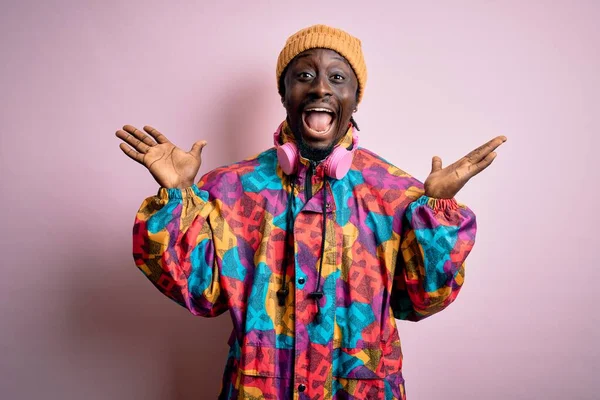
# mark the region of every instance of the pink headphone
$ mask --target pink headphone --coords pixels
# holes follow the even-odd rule
[[[327,158],[325,162],[325,174],[330,177],[336,179],[341,179],[347,174],[351,166],[354,152],[358,146],[358,137],[353,128],[353,138],[352,149],[348,150],[340,145],[335,146],[332,152]],[[277,150],[278,161],[283,171],[286,175],[290,175],[296,172],[299,158],[299,151],[297,147],[294,143],[290,142],[281,145],[280,140],[283,124],[283,122],[274,134],[274,143]]]

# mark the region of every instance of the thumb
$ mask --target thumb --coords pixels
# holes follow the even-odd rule
[[[435,155],[432,159],[432,166],[431,173],[437,172],[438,171],[442,169],[442,161],[440,157],[436,156]]]
[[[203,140],[198,140],[200,141],[195,142],[192,147],[190,151],[191,154],[197,158],[200,158],[201,153],[204,147],[206,146],[207,142]]]

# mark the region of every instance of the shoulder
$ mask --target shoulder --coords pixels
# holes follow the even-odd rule
[[[279,180],[277,173],[277,158],[275,148],[271,148],[256,155],[241,161],[219,167],[205,174],[198,183],[198,187],[209,192],[214,197],[218,197],[226,192],[246,190],[250,181],[269,179],[273,180],[273,176]]]
[[[423,185],[420,181],[375,153],[369,150],[359,147],[355,153],[351,169],[351,178],[354,194],[370,204],[370,209],[375,210],[384,215],[403,215],[408,205],[420,197],[424,192]]]
[[[413,187],[422,188],[423,184],[420,181],[409,174],[375,153],[365,148],[359,147],[356,151],[353,161],[352,168],[360,172],[365,182],[374,186],[382,188],[397,188],[402,187],[406,189]]]

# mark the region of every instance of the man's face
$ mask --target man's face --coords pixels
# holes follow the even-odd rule
[[[297,55],[289,64],[284,79],[285,92],[282,96],[282,102],[287,111],[289,125],[298,140],[311,149],[321,152],[330,150],[347,131],[349,122],[356,105],[358,82],[353,70],[347,61],[337,52],[327,49],[311,49]]]

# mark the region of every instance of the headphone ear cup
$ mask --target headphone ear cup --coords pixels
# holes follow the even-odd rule
[[[338,145],[333,151],[329,157],[329,159],[325,168],[325,173],[330,177],[336,179],[340,179],[344,177],[348,172],[351,166],[352,162],[353,156],[352,152]]]
[[[295,144],[289,142],[285,144],[277,147],[277,155],[279,164],[283,172],[287,175],[295,174],[299,155],[298,149]]]

